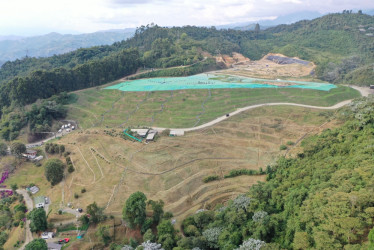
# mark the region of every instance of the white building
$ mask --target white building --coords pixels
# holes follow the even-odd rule
[[[169,135],[172,136],[183,136],[184,135],[184,131],[182,130],[171,130]]]
[[[135,133],[139,136],[145,138],[147,136],[149,129],[131,129],[131,131]]]

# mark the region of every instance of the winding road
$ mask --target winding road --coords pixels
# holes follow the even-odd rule
[[[281,102],[277,103],[270,103],[258,104],[240,108],[228,114],[230,116],[224,115],[213,120],[209,122],[196,127],[184,128],[171,128],[151,127],[160,132],[161,132],[167,129],[188,132],[199,130],[216,124],[222,121],[227,119],[232,116],[248,110],[266,106],[279,106],[283,105],[290,106],[295,106],[309,108],[327,110],[332,110],[340,108],[352,102],[353,99],[349,100],[343,101],[332,106],[324,107],[326,106],[315,106],[302,104],[292,103],[285,103]],[[359,91],[361,95],[366,97],[370,94],[374,94],[374,90],[372,90],[367,87],[348,86]]]

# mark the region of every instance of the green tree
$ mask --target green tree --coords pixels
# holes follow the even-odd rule
[[[65,166],[61,160],[57,159],[50,159],[44,164],[45,170],[45,175],[47,179],[52,185],[56,185],[57,184],[63,179],[64,173],[64,168]]]
[[[29,243],[25,246],[25,250],[46,250],[48,249],[47,242],[43,239],[35,239]]]
[[[153,234],[152,229],[148,229],[143,236],[143,241],[146,242],[148,241],[153,242],[156,240],[156,236]]]
[[[18,158],[22,157],[22,155],[25,151],[26,153],[26,148],[25,144],[22,143],[18,141],[14,141],[11,145],[11,150],[12,154],[13,154]]]
[[[133,228],[137,226],[141,226],[144,222],[146,218],[146,201],[147,199],[144,193],[138,191],[130,195],[130,196],[127,200],[124,207],[123,208],[123,219],[128,223],[131,228]]]
[[[369,244],[369,248],[370,250],[374,250],[374,228],[372,229],[371,229],[368,236]]]
[[[153,212],[153,222],[156,224],[158,224],[160,221],[164,213],[163,209],[164,205],[164,204],[163,200],[155,201],[151,200],[147,203],[151,205]]]
[[[0,233],[0,249],[2,249],[2,247],[6,242],[8,238],[8,234],[4,231],[3,231],[1,232]]]
[[[176,233],[174,228],[170,221],[171,220],[162,220],[160,224],[157,227],[157,239],[158,243],[162,244],[162,246],[166,249],[172,249],[174,245],[175,247],[176,241]]]
[[[64,151],[65,153],[65,146],[64,145],[60,145],[59,147],[59,151],[61,155]]]
[[[255,31],[256,39],[258,39],[259,34],[260,30],[260,26],[259,23],[256,23],[254,31]]]
[[[0,144],[0,155],[2,156],[4,156],[8,153],[7,152],[8,147],[6,143],[2,142]]]
[[[294,240],[293,247],[295,250],[298,249],[306,249],[310,248],[309,240],[308,238],[308,234],[305,232],[296,232],[294,236]]]
[[[43,208],[39,208],[32,210],[28,215],[29,220],[30,218],[30,229],[32,232],[43,231],[46,229],[47,229],[47,219],[45,211]]]
[[[97,230],[95,234],[99,237],[106,247],[111,241],[111,237],[109,231],[109,226],[107,225],[100,225]]]
[[[93,203],[88,205],[86,209],[88,215],[89,213],[90,217],[90,221],[95,224],[101,221],[105,220],[105,216],[103,212],[103,208],[97,206],[96,202]]]

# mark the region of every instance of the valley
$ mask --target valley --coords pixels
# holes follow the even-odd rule
[[[343,13],[329,14],[313,20],[262,29],[256,24],[254,31],[247,31],[190,26],[162,27],[154,24],[138,27],[131,38],[109,45],[93,47],[44,58],[28,58],[6,63],[0,68],[0,190],[0,249],[44,249],[48,248],[77,249],[163,249],[170,250],[203,249],[359,249],[374,245],[374,206],[372,178],[374,84],[371,78],[373,62],[373,37],[368,32],[374,29],[373,16],[344,10]]]

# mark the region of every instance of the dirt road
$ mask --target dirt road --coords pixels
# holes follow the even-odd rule
[[[17,189],[17,193],[23,195],[28,211],[31,211],[33,208],[33,201],[29,195],[26,190],[22,189]],[[32,234],[30,230],[30,220],[26,220],[25,228],[26,232],[26,236],[24,244],[20,247],[20,249],[24,249],[27,244],[33,240],[33,238]]]
[[[282,105],[295,106],[309,108],[327,110],[331,110],[340,108],[352,102],[352,100],[347,100],[342,102],[341,102],[329,107],[317,106],[308,105],[292,103],[268,103],[253,105],[242,108],[240,108],[233,112],[229,113],[229,116],[225,115],[224,115],[213,120],[209,122],[196,127],[186,128],[166,128],[154,127],[152,128],[158,131],[161,132],[166,129],[182,131],[187,132],[199,130],[213,125],[218,123],[232,116],[248,110],[266,106],[278,106]],[[370,94],[374,94],[374,91],[368,88],[368,87],[348,86],[350,87],[357,90],[361,93],[361,95],[366,97]]]
[[[224,115],[213,120],[209,122],[196,127],[186,128],[166,128],[154,127],[152,128],[160,132],[166,129],[183,131],[186,132],[194,131],[202,129],[216,124],[230,117],[240,113],[248,110],[266,106],[279,106],[283,105],[290,106],[294,106],[310,108],[316,109],[331,110],[340,108],[350,103],[353,100],[347,100],[345,101],[344,101],[329,107],[316,106],[300,104],[292,103],[269,103],[253,105],[242,108],[240,108],[233,112],[229,113],[229,115],[230,116]]]

